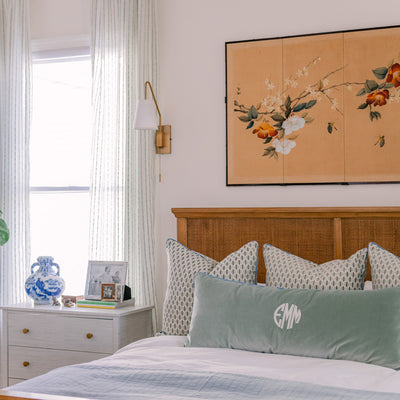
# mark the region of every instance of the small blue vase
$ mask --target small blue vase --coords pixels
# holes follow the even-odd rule
[[[53,257],[47,256],[42,256],[37,258],[38,262],[33,264],[31,267],[31,274],[25,282],[25,288],[26,292],[34,301],[34,305],[52,304],[52,297],[59,297],[63,292],[65,288],[65,281],[59,276],[60,269],[59,265],[53,262]],[[34,271],[35,266],[39,266],[35,273]],[[55,267],[57,271],[54,270]]]

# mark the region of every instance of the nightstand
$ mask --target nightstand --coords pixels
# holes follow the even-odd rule
[[[152,336],[152,307],[145,307],[127,306],[116,309],[104,309],[55,306],[48,305],[36,306],[30,303],[25,303],[1,307],[2,313],[1,362],[1,375],[0,386],[5,387],[47,372],[55,368],[67,365],[87,362],[110,355],[122,347],[136,340]]]

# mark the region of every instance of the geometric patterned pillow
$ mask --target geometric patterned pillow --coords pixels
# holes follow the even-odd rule
[[[190,249],[173,239],[168,239],[166,245],[168,264],[168,276],[166,297],[164,301],[163,318],[163,324],[162,331],[169,335],[187,335],[189,330],[193,304],[193,279],[195,272],[204,272],[225,279],[248,283],[256,283],[256,277],[258,261],[258,243],[254,241],[247,243],[238,250],[228,256],[219,263],[212,259]]]
[[[388,251],[384,249],[372,241],[368,247],[369,258],[371,267],[372,287],[374,289],[380,289],[390,287],[396,287],[400,286],[400,258]]]
[[[366,270],[367,248],[360,250],[346,260],[333,260],[319,265],[279,249],[269,244],[264,244],[263,249],[263,253],[266,269],[266,286],[270,286],[284,288],[298,288],[328,290],[359,290],[363,289],[363,283]]]

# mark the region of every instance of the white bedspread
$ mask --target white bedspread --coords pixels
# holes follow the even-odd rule
[[[175,369],[182,369],[190,371],[201,371],[243,374],[278,379],[305,382],[323,385],[364,390],[400,393],[400,371],[373,365],[349,361],[331,360],[259,353],[228,349],[200,348],[184,348],[185,337],[175,336],[160,336],[139,341],[131,344],[118,351],[114,356],[97,361],[102,363],[106,363],[117,359],[139,368]]]
[[[59,368],[41,376],[13,385],[10,389],[22,392],[30,392],[107,400],[111,398],[120,400],[143,399],[167,399],[172,400],[205,399],[237,400],[250,399],[302,400],[341,399],[400,400],[400,373],[388,368],[355,362],[258,353],[239,350],[207,348],[184,347],[185,337],[163,336],[143,340],[125,347],[112,356],[84,364]]]

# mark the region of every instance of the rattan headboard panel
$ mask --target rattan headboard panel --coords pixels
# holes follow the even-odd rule
[[[249,241],[256,240],[259,244],[259,257],[258,282],[264,282],[266,272],[262,254],[262,244],[268,243],[294,254],[317,263],[321,263],[337,258],[346,258],[360,249],[368,246],[369,241],[374,241],[388,250],[400,254],[400,207],[346,208],[313,208],[175,208],[171,210],[177,218],[177,239],[183,244],[192,249],[215,259],[219,261]],[[366,279],[370,279],[370,272],[368,267]]]

